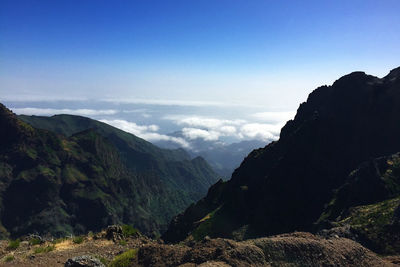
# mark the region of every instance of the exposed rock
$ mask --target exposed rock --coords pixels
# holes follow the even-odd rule
[[[67,267],[105,267],[105,265],[104,264],[100,262],[100,260],[96,258],[89,255],[85,255],[81,256],[75,257],[71,259],[68,259],[64,266]]]
[[[191,248],[185,245],[170,245],[150,244],[141,248],[138,253],[138,262],[140,266],[183,266],[187,267],[198,266],[292,266],[395,266],[386,262],[375,254],[354,241],[344,238],[339,237],[335,238],[324,238],[308,233],[296,232],[291,234],[287,234],[238,242],[232,240],[216,238],[195,243]]]
[[[115,242],[116,242],[123,239],[124,237],[122,227],[118,225],[110,225],[112,226],[108,226],[106,230],[106,233],[105,237],[109,240],[113,240]]]

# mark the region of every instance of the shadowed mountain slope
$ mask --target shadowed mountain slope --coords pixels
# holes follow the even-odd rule
[[[234,172],[230,181],[226,182],[221,181],[211,187],[207,196],[178,216],[171,223],[169,229],[163,237],[168,241],[178,241],[187,237],[190,232],[196,239],[205,235],[227,237],[243,238],[310,229],[324,210],[324,206],[332,199],[334,190],[344,184],[349,173],[360,164],[369,159],[392,154],[400,151],[400,125],[398,121],[400,114],[400,69],[398,68],[382,79],[359,72],[354,72],[339,79],[331,86],[322,86],[311,93],[306,102],[301,104],[294,119],[290,121],[282,128],[279,140],[249,154],[238,169]]]

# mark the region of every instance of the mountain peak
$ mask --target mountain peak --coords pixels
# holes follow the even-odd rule
[[[32,127],[25,123],[19,120],[15,114],[10,110],[0,103],[0,127],[2,130],[0,133],[0,143],[4,145],[3,147],[7,147],[14,142],[19,139],[23,136],[30,136],[33,132]]]
[[[398,79],[400,76],[400,67],[398,67],[396,68],[391,70],[387,76],[386,75],[385,79]]]

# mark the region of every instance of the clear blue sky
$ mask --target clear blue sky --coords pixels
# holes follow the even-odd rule
[[[317,86],[331,83],[341,75],[356,70],[363,70],[371,74],[381,76],[400,64],[400,0],[310,1],[228,0],[145,0],[141,1],[63,0],[50,1],[36,0],[0,0],[0,99],[98,99],[114,98],[124,100],[147,99],[187,101],[229,102],[252,105],[265,105],[274,108],[292,110]]]

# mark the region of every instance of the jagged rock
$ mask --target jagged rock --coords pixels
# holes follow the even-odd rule
[[[75,257],[71,259],[68,259],[64,266],[67,267],[105,267],[105,265],[98,259],[92,256],[88,255],[85,255],[81,256]]]
[[[124,239],[123,231],[121,226],[117,225],[110,225],[112,226],[108,226],[106,230],[106,234],[105,236],[108,240],[112,240],[115,242]]]

